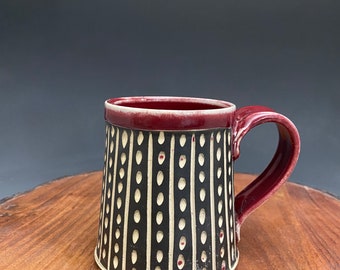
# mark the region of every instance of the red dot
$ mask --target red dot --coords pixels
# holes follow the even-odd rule
[[[180,266],[184,263],[182,262],[184,261],[180,260],[177,262],[178,266]]]
[[[164,159],[164,155],[159,155],[160,160],[161,159]]]
[[[192,137],[192,141],[195,142],[195,137]]]

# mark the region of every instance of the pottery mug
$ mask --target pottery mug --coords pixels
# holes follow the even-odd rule
[[[224,101],[200,98],[178,97],[126,97],[109,99],[105,103],[106,136],[102,192],[97,245],[94,253],[96,262],[101,269],[137,269],[141,270],[176,269],[234,269],[238,263],[239,253],[236,245],[240,238],[240,226],[249,214],[272,195],[288,178],[297,162],[300,146],[298,131],[292,122],[284,116],[266,107],[258,106],[243,107],[237,110],[234,104]],[[279,135],[278,147],[272,160],[265,171],[236,196],[234,194],[233,161],[238,158],[240,142],[247,132],[254,127],[265,122],[276,123]]]

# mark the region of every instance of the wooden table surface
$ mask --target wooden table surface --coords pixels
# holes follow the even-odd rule
[[[93,254],[96,245],[100,195],[101,191],[101,172],[94,172],[70,177],[66,177],[46,184],[26,193],[7,200],[0,204],[0,270],[15,269],[25,270],[50,269],[98,269],[94,261]],[[239,243],[240,259],[237,269],[244,270],[274,270],[282,269],[287,270],[340,269],[340,201],[328,195],[309,188],[291,183],[287,183],[268,201],[258,209],[246,220],[241,229],[241,239]],[[238,173],[235,177],[235,188],[237,192],[254,178],[254,176]]]

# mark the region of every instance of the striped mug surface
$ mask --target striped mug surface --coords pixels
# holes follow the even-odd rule
[[[237,245],[240,227],[245,218],[271,195],[287,180],[297,161],[300,143],[298,132],[290,120],[266,107],[252,106],[236,109],[232,103],[223,101],[199,98],[169,97],[128,97],[110,99],[105,102],[106,135],[101,203],[99,216],[98,239],[94,254],[98,266],[102,269],[235,269],[239,256]],[[233,162],[239,155],[239,143],[246,133],[255,126],[267,122],[277,123],[280,138],[277,150],[272,161],[264,172],[247,187],[235,197],[234,193]]]

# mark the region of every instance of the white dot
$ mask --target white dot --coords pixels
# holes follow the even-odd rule
[[[221,199],[218,203],[218,213],[221,214],[222,212],[223,206],[223,202]]]
[[[164,162],[165,158],[165,152],[163,151],[161,151],[158,156],[158,162],[161,166]]]
[[[222,169],[220,166],[217,170],[217,177],[219,180],[222,174]]]
[[[135,229],[132,234],[132,240],[134,244],[136,244],[139,238],[139,231],[136,229]]]
[[[110,199],[111,195],[111,189],[109,188],[107,192],[107,198]]]
[[[232,144],[231,143],[231,135],[229,131],[228,136],[228,145]]]
[[[116,239],[119,239],[120,235],[120,231],[118,227],[116,231],[115,230],[115,235]]]
[[[159,134],[158,138],[158,142],[161,146],[163,144],[165,140],[165,136],[163,131],[162,130]]]
[[[185,264],[185,260],[183,255],[181,253],[178,257],[177,261],[177,265],[178,269],[183,269],[183,268]]]
[[[157,244],[158,243],[159,243],[163,240],[164,234],[162,231],[158,231],[156,235]]]
[[[205,189],[202,188],[200,191],[200,200],[203,202],[204,201],[206,196],[206,192]]]
[[[206,243],[207,237],[207,232],[206,231],[202,231],[201,234],[201,243],[204,245]]]
[[[122,199],[119,197],[118,196],[116,203],[118,209],[120,209],[122,205]]]
[[[163,193],[160,192],[157,197],[157,205],[160,206],[162,205],[164,201],[164,197]]]
[[[186,238],[187,237],[183,236],[180,238],[179,245],[179,249],[182,250],[185,248],[186,244]]]
[[[224,238],[224,231],[222,230],[220,230],[219,237],[220,242],[222,245]]]
[[[204,159],[204,154],[202,153],[201,152],[198,156],[198,161],[201,167],[202,166],[204,165],[205,157]]]
[[[231,176],[231,175],[232,169],[231,171],[231,166],[229,166],[228,169],[228,175]]]
[[[111,183],[112,179],[112,174],[110,172],[108,175],[108,182]]]
[[[108,214],[110,211],[110,205],[108,204],[106,204],[106,213]]]
[[[185,145],[186,141],[186,137],[183,133],[183,135],[181,135],[179,142],[180,142],[180,146],[183,147]]]
[[[122,219],[120,214],[118,214],[116,220],[117,224],[119,225],[121,223]]]
[[[179,159],[179,167],[182,168],[185,166],[186,162],[186,156],[185,155],[181,155]]]
[[[127,132],[125,130],[122,135],[122,144],[123,148],[125,148],[127,144],[128,136]]]
[[[163,252],[160,250],[158,250],[156,256],[157,262],[160,263],[163,259]]]
[[[206,251],[202,251],[201,256],[201,260],[203,263],[207,261],[207,256]]]
[[[119,172],[120,179],[123,179],[125,175],[125,171],[124,168],[121,168]]]
[[[115,269],[117,269],[119,261],[117,256],[115,256],[113,260],[113,265]]]
[[[110,156],[109,162],[109,166],[111,169],[113,162],[113,160]]]
[[[135,264],[137,262],[138,256],[137,251],[135,250],[133,250],[131,254],[131,260],[132,264]]]
[[[140,201],[141,197],[141,193],[139,189],[137,188],[135,191],[134,198],[136,203],[138,203]]]
[[[180,209],[183,213],[184,212],[187,206],[187,204],[186,199],[182,198],[179,205],[180,205]]]
[[[221,132],[218,132],[216,136],[216,140],[218,144],[219,143],[221,139]]]
[[[114,127],[111,127],[111,137],[113,137],[115,133],[115,131]]]
[[[206,213],[204,208],[202,208],[199,213],[199,221],[202,226],[205,222],[206,217]]]
[[[119,249],[119,245],[117,242],[114,246],[114,249],[115,253],[118,253],[120,248]]]
[[[141,218],[141,216],[139,210],[135,210],[134,215],[134,219],[135,223],[139,223]]]
[[[124,165],[126,161],[126,155],[127,154],[123,153],[121,155],[121,164]]]
[[[138,145],[141,145],[144,139],[144,136],[142,132],[140,131],[138,135],[137,140]]]
[[[139,149],[136,153],[136,158],[135,156],[136,160],[136,162],[139,166],[142,160],[142,156],[143,158],[142,153]]]
[[[122,182],[119,182],[117,186],[118,190],[118,193],[121,193],[123,189],[123,185]]]
[[[180,230],[183,230],[185,228],[186,224],[186,222],[184,218],[181,218],[179,221],[179,222],[178,226]]]
[[[181,191],[182,190],[184,189],[186,185],[186,181],[185,178],[181,177],[178,182],[178,187]]]
[[[220,257],[223,258],[224,257],[225,251],[224,247],[223,246],[220,250]]]
[[[142,172],[141,171],[137,171],[136,176],[136,183],[139,184],[141,183],[142,179]]]
[[[200,182],[202,182],[203,183],[205,179],[205,175],[204,171],[200,171],[199,174],[199,178]]]
[[[222,194],[223,189],[222,185],[219,185],[218,188],[218,195],[221,196]]]
[[[107,241],[107,234],[105,232],[104,237],[104,245],[106,245]]]
[[[229,195],[232,195],[232,185],[231,181],[229,181],[228,186],[228,191]]]
[[[162,222],[163,220],[163,214],[160,210],[158,213],[157,211],[156,218],[156,222],[159,226]]]
[[[231,162],[231,151],[229,149],[228,154],[228,162]]]
[[[163,182],[164,178],[164,175],[162,171],[158,171],[157,176],[157,182],[158,186],[161,186]]]
[[[200,142],[200,146],[203,147],[205,143],[205,135],[203,134],[200,135],[200,140],[199,140]]]
[[[103,249],[102,254],[102,258],[105,259],[106,255],[106,251],[107,250]]]
[[[108,218],[106,217],[105,216],[104,223],[105,228],[109,227],[108,226]]]
[[[221,269],[226,269],[226,262],[227,261],[223,260],[221,265]]]
[[[220,216],[218,222],[219,227],[222,228],[223,222],[223,218],[224,217]]]
[[[218,148],[216,154],[216,158],[219,162],[221,158],[221,148]]]

